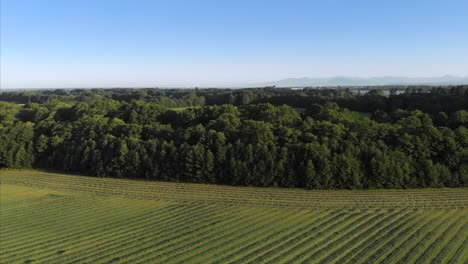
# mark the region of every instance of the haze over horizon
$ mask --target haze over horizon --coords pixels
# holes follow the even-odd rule
[[[431,1],[320,1],[142,1],[57,1],[1,0],[1,79],[1,88],[137,87],[182,87],[233,86],[243,84],[269,83],[288,78],[349,76],[363,78],[387,76],[418,77],[436,77],[451,75],[468,78],[468,0]]]

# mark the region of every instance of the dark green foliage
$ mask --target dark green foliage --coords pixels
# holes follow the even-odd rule
[[[29,122],[24,123],[22,122],[16,122],[12,124],[0,126],[0,168],[31,168],[34,162],[34,155],[32,138],[34,134],[33,129],[33,124]]]
[[[23,106],[0,102],[0,168],[22,168],[37,167],[100,176],[239,185],[297,187],[316,189],[406,188],[415,187],[446,187],[468,186],[468,123],[466,86],[453,88],[433,88],[430,93],[409,89],[406,94],[397,95],[394,89],[389,97],[383,95],[381,90],[375,90],[363,96],[354,94],[348,90],[324,90],[306,89],[299,91],[272,88],[243,90],[162,90],[158,89],[86,90],[66,90],[8,93],[1,94],[2,100],[27,101]],[[292,106],[306,108],[297,112]],[[433,110],[425,101],[433,103]],[[172,109],[167,107],[187,107]]]

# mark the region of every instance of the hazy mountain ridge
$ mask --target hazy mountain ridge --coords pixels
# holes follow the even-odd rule
[[[267,86],[288,87],[321,86],[361,86],[384,85],[420,85],[424,84],[431,85],[447,85],[468,84],[468,77],[461,77],[449,75],[438,77],[402,77],[394,76],[372,77],[368,78],[340,76],[325,78],[311,78],[307,77],[299,78],[289,78],[271,82],[258,83],[258,86]]]

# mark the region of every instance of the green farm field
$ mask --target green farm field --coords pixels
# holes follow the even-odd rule
[[[311,191],[296,189],[262,188],[156,182],[76,176],[28,170],[9,170],[0,172],[0,263],[7,263],[379,263],[468,263],[468,188],[445,189],[343,191]]]

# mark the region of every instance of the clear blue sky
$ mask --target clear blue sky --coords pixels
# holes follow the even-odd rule
[[[390,0],[355,1],[351,0],[304,1],[206,0],[181,1],[105,0],[1,0],[1,84],[3,88],[147,86],[204,86],[269,81],[292,77],[358,76],[362,77],[390,75],[416,77],[450,75],[468,76],[468,0]]]

